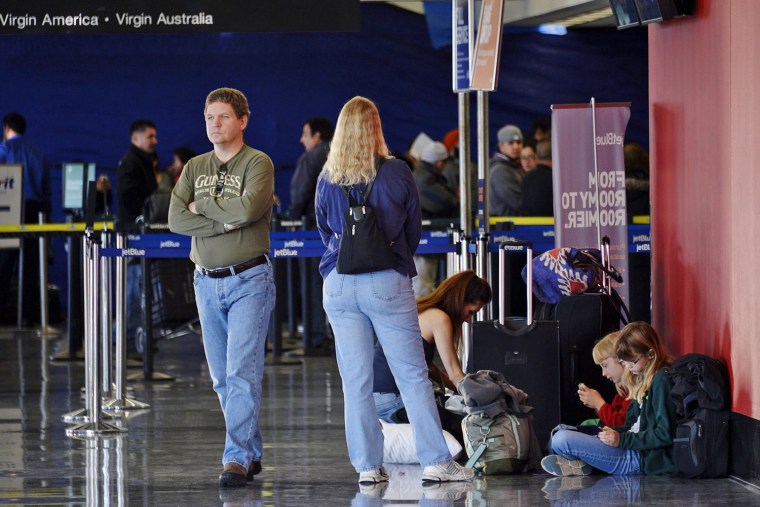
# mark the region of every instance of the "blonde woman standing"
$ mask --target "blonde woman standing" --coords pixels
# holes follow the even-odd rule
[[[458,481],[470,479],[474,473],[453,461],[443,437],[425,360],[411,279],[416,273],[412,257],[421,237],[421,219],[419,197],[410,169],[404,162],[390,157],[383,135],[379,114],[374,102],[362,97],[355,97],[346,103],[340,112],[327,161],[318,181],[315,204],[317,225],[327,250],[320,263],[320,272],[324,278],[323,295],[324,308],[334,329],[337,361],[343,384],[346,437],[351,463],[359,474],[359,483],[369,484],[387,481],[388,475],[383,465],[383,438],[373,399],[373,349],[375,334],[385,352],[414,428],[417,454],[423,468],[422,481]],[[367,204],[375,211],[378,223],[393,251],[395,262],[393,269],[361,274],[340,274],[335,270],[348,200],[340,186],[346,186],[357,201],[370,182],[374,182]]]

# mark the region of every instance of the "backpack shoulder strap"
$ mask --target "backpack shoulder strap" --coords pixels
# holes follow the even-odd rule
[[[351,207],[355,205],[356,204],[352,203],[352,198],[350,194],[350,191],[348,187],[344,185],[340,185],[340,187],[343,192],[346,196],[348,200],[349,207]]]
[[[377,166],[375,178],[371,181],[370,181],[362,194],[362,205],[367,203],[370,193],[376,180],[382,166],[387,159],[378,159]]]

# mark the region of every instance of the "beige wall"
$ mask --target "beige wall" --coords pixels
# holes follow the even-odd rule
[[[760,0],[699,0],[696,16],[649,27],[650,121],[652,176],[653,322],[675,353],[700,352],[726,359],[732,378],[734,411],[760,420],[760,255],[760,156],[760,59],[754,55],[760,51]]]

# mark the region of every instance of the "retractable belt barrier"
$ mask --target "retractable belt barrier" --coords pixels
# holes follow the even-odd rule
[[[131,257],[182,258],[189,256],[191,239],[187,236],[171,233],[148,233],[144,234],[129,234],[127,248],[103,248],[100,255],[108,257]],[[286,231],[270,233],[270,258],[286,258],[321,257],[326,251],[317,231]],[[536,252],[542,252],[554,248],[554,231],[552,226],[535,225],[515,226],[510,230],[491,230],[488,251],[498,252],[500,243],[507,241],[531,241]],[[430,254],[439,254],[456,252],[457,246],[451,240],[448,231],[424,231],[416,253],[421,255]],[[630,253],[647,253],[651,250],[649,228],[649,224],[633,224],[628,226],[628,248]],[[474,254],[475,245],[471,243],[470,250]]]
[[[190,247],[190,237],[167,232],[163,233],[129,234],[127,249],[104,248],[101,255],[109,257],[127,256],[136,257],[179,258],[188,256]],[[314,229],[305,231],[286,231],[270,233],[270,258],[278,258],[321,257],[325,250],[318,232]],[[505,241],[531,241],[536,252],[542,252],[554,248],[554,230],[552,224],[532,225],[521,225],[517,224],[506,230],[491,229],[489,241],[489,251],[498,253],[499,245]],[[85,223],[65,223],[63,224],[38,224],[0,225],[0,237],[16,237],[67,236],[84,234]],[[446,230],[424,231],[421,241],[416,253],[421,254],[449,253],[456,251],[456,245],[452,243]],[[646,253],[651,251],[650,242],[650,227],[648,223],[633,223],[628,226],[628,253]],[[109,222],[95,223],[94,230],[113,230],[113,224]],[[282,225],[299,225],[298,221],[281,222]]]

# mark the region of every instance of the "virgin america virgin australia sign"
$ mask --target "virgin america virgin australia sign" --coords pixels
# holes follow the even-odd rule
[[[124,0],[71,0],[65,3],[58,0],[3,0],[0,4],[0,34],[83,33],[133,32],[138,33],[161,32],[241,32],[356,31],[360,29],[359,0],[271,0],[267,1],[233,0],[216,1],[206,0],[160,0],[156,1]]]

